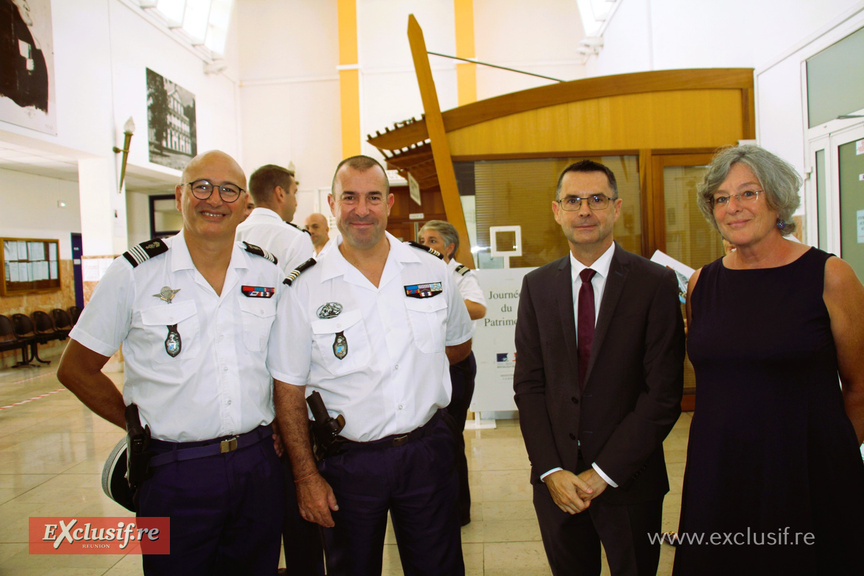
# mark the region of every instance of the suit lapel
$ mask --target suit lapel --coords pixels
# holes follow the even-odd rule
[[[610,324],[630,271],[630,266],[624,257],[626,253],[616,243],[600,306],[589,363],[586,374],[586,385],[590,380],[591,372],[602,347]]]
[[[571,374],[578,374],[578,354],[575,323],[575,315],[573,301],[573,285],[569,255],[560,261],[554,280],[555,284],[554,294],[556,295],[559,319],[564,337],[564,342],[566,349],[566,355],[570,362]]]

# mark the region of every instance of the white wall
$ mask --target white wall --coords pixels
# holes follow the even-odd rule
[[[774,59],[830,23],[840,15],[861,4],[860,0],[677,0],[620,0],[620,4],[604,36],[606,46],[596,59],[592,59],[588,65],[590,76],[596,76],[650,70],[721,67],[759,67]]]
[[[0,180],[3,184],[0,193],[0,236],[20,238],[37,238],[58,239],[60,243],[60,259],[72,259],[70,233],[80,231],[78,185],[72,182],[6,170],[0,170]],[[59,202],[65,203],[66,207],[59,207]]]

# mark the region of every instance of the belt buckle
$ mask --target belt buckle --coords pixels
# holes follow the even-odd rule
[[[238,439],[236,436],[231,438],[220,441],[220,453],[226,453],[231,452],[237,449],[238,443]]]
[[[410,435],[411,434],[404,434],[406,435],[399,436],[393,439],[392,441],[392,445],[393,447],[397,447],[403,445],[408,442]]]

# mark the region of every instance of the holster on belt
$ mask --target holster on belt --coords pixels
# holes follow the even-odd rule
[[[149,462],[154,453],[150,449],[151,432],[148,426],[142,427],[140,419],[138,406],[133,403],[126,407],[125,418],[127,433],[127,473],[126,477],[130,487],[134,490],[138,488],[143,480],[150,477]]]
[[[317,461],[339,454],[345,441],[339,434],[345,425],[345,418],[341,413],[335,418],[330,416],[319,393],[315,391],[306,399],[313,416],[314,420],[310,422],[310,430],[313,443],[313,449]]]

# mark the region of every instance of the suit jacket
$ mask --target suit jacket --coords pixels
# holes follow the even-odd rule
[[[521,429],[532,466],[531,482],[539,482],[539,475],[557,467],[576,472],[579,448],[586,463],[595,463],[620,487],[607,489],[598,499],[610,503],[629,504],[658,498],[669,490],[662,443],[679,416],[683,385],[684,332],[676,278],[672,271],[624,250],[616,244],[601,303],[584,388],[578,382],[578,359],[570,260],[568,256],[526,274],[520,295],[516,329],[515,399],[519,410]]]

